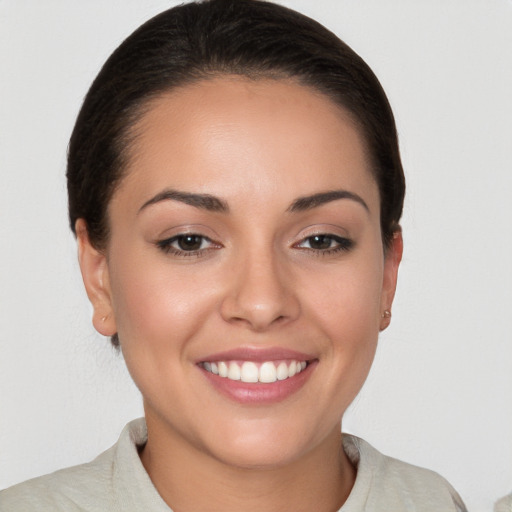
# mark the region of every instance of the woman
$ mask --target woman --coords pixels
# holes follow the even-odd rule
[[[384,456],[362,440],[340,433],[341,417],[364,383],[374,356],[378,334],[389,325],[402,247],[400,224],[404,186],[393,116],[381,86],[367,65],[343,43],[316,22],[277,5],[251,0],[215,0],[173,8],[150,20],[127,39],[109,59],[88,92],[71,138],[67,171],[71,228],[77,236],[82,277],[92,306],[94,327],[121,349],[128,368],[144,399],[145,419],[129,423],[117,444],[92,462],[12,487],[0,496],[6,510],[236,510],[396,510],[466,510],[457,493],[439,475]]]

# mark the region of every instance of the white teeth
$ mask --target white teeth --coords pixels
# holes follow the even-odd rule
[[[241,368],[241,382],[252,383],[258,382],[259,376],[259,372],[258,368],[256,364],[252,362],[244,362]]]
[[[304,370],[307,365],[307,361],[297,361],[293,360],[289,362],[282,361],[278,363],[271,361],[264,362],[259,366],[255,363],[251,361],[245,361],[240,365],[234,361],[203,362],[202,367],[208,372],[233,380],[240,380],[246,383],[254,383],[258,382],[265,383],[272,383],[290,378]]]
[[[277,381],[277,371],[274,362],[266,362],[261,365],[259,373],[259,381],[263,383],[271,383]]]
[[[237,363],[234,362],[230,362],[227,377],[232,380],[240,380],[241,375],[241,371],[240,368]]]
[[[280,380],[284,380],[288,378],[289,377],[288,372],[288,368],[285,362],[282,362],[278,365],[277,370],[277,379]]]
[[[223,377],[227,377],[228,375],[228,367],[227,367],[226,363],[221,361],[221,362],[218,363],[218,372],[219,376]]]

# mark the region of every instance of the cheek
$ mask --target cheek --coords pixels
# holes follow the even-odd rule
[[[151,402],[163,399],[168,389],[180,389],[184,376],[194,368],[190,363],[190,355],[194,348],[200,330],[213,306],[214,299],[210,290],[199,276],[191,276],[186,264],[182,269],[153,261],[146,256],[139,260],[124,259],[112,267],[116,269],[112,276],[111,283],[114,310],[121,347],[126,365],[132,378],[144,397]],[[173,398],[178,404],[179,399],[174,393]]]
[[[380,319],[380,303],[382,288],[383,264],[378,255],[374,256],[370,254],[366,259],[354,259],[353,264],[337,266],[314,275],[304,277],[302,288],[309,290],[306,294],[311,309],[328,331],[331,339],[343,338],[347,344],[358,343],[368,338],[375,339],[379,331]]]
[[[302,284],[303,288],[308,290],[308,309],[312,318],[320,327],[325,338],[329,340],[326,355],[331,364],[325,366],[325,384],[337,390],[337,399],[333,400],[335,410],[345,410],[362,386],[369,372],[376,351],[380,322],[380,297],[382,289],[383,262],[377,250],[375,256],[370,252],[366,258],[354,258],[351,264],[335,266],[329,271],[320,273]]]
[[[211,306],[213,289],[205,285],[204,280],[195,275],[191,271],[192,266],[170,267],[159,254],[155,258],[146,256],[139,258],[135,254],[131,257],[118,258],[112,260],[111,286],[114,311],[118,332],[123,348],[140,351],[150,346],[154,349],[179,349],[190,338],[206,313]]]

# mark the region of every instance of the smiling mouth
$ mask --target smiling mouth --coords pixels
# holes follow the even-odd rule
[[[269,384],[278,381],[286,380],[305,370],[309,363],[307,361],[291,360],[286,361],[267,361],[259,363],[251,361],[206,361],[199,364],[204,370],[220,377],[235,381],[240,381],[246,383],[265,383]]]

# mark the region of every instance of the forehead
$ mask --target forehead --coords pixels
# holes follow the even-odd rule
[[[372,196],[367,201],[378,200],[378,195],[361,135],[349,113],[319,92],[289,80],[252,80],[241,77],[223,77],[203,81],[172,90],[151,101],[134,129],[134,142],[128,156],[127,174],[120,188],[131,188],[136,195],[149,195],[169,186],[188,191],[208,193],[227,198],[245,191],[256,197],[259,191],[266,195],[264,200],[272,200],[272,191],[276,198],[292,192],[302,195],[334,188],[348,188]]]

